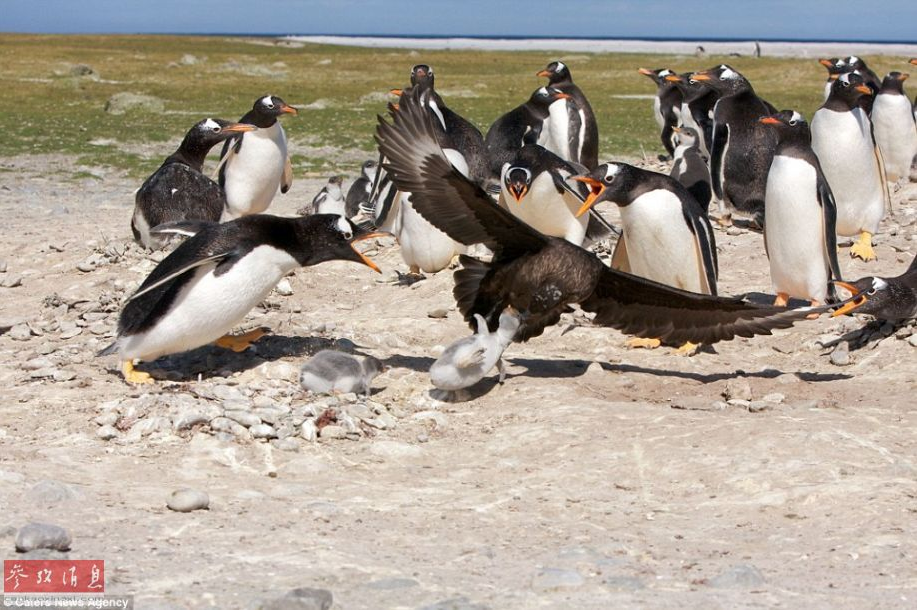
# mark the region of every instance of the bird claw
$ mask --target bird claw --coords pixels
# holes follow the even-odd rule
[[[871,234],[865,232],[861,234],[859,239],[850,247],[850,256],[856,258],[858,257],[865,262],[877,259],[877,257],[871,243]]]
[[[122,371],[125,381],[132,384],[150,384],[155,381],[149,373],[134,369],[134,365],[132,360],[127,360],[122,363]]]
[[[672,353],[679,356],[684,356],[689,357],[694,355],[698,353],[701,346],[701,344],[697,344],[690,342],[686,342]]]

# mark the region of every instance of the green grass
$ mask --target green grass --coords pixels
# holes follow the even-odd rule
[[[0,44],[2,87],[0,91],[0,156],[34,153],[68,153],[78,155],[81,164],[115,167],[141,179],[160,164],[163,154],[127,154],[118,149],[121,142],[133,151],[146,142],[179,143],[189,126],[206,115],[238,120],[257,97],[270,92],[301,108],[320,99],[328,102],[324,108],[303,108],[299,116],[283,120],[290,139],[318,152],[293,157],[298,173],[356,172],[356,163],[334,158],[337,150],[373,151],[376,115],[385,109],[384,91],[406,85],[411,66],[423,62],[435,67],[438,87],[449,106],[485,130],[496,117],[524,101],[544,80],[534,75],[552,59],[565,59],[597,113],[603,159],[657,154],[661,149],[649,99],[618,97],[653,94],[654,84],[636,72],[637,67],[669,67],[680,72],[728,62],[750,78],[758,93],[780,108],[795,108],[809,117],[821,103],[825,70],[814,59],[709,57],[624,54],[568,54],[549,52],[412,51],[311,45],[295,48],[273,44],[274,40],[213,37],[138,36],[61,36],[1,35]],[[104,112],[105,103],[113,94],[124,91],[155,96],[165,101],[165,113],[133,111],[118,116]],[[876,57],[869,61],[876,73],[905,69],[906,58]],[[74,77],[69,70],[75,64],[91,65],[98,77]],[[202,60],[189,66],[180,63],[186,53]],[[88,145],[92,140],[113,140],[109,145]]]

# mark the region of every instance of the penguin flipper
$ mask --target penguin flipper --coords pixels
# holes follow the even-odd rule
[[[218,225],[218,223],[209,221],[191,220],[183,220],[181,221],[172,221],[160,224],[154,227],[150,231],[150,235],[176,235],[193,236],[206,228]]]
[[[193,269],[215,261],[220,261],[229,257],[235,253],[235,248],[229,251],[199,258],[194,260],[167,274],[148,285],[144,286],[127,299],[125,305],[157,288],[171,281],[185,273]]]
[[[694,214],[689,207],[683,204],[684,218],[694,236],[695,246],[710,295],[717,295],[718,265],[714,233],[708,217],[700,204]]]
[[[728,125],[714,121],[712,140],[710,147],[710,166],[711,186],[716,197],[723,202],[722,170],[724,153],[728,140]]]
[[[469,346],[470,350],[466,350],[461,353],[456,355],[455,364],[460,369],[464,369],[476,366],[480,366],[484,361],[486,349],[482,346]]]
[[[836,224],[837,212],[836,203],[829,185],[819,167],[817,177],[817,197],[822,209],[823,232],[825,248],[831,276],[835,280],[842,280],[837,252]]]
[[[888,187],[887,173],[884,158],[878,144],[874,144],[874,149],[880,177],[881,186],[883,190],[883,197],[885,205],[885,209],[889,212],[891,212],[891,198],[890,191]]]
[[[292,185],[293,175],[290,155],[288,155],[285,160],[285,161],[281,184],[281,193],[284,194],[288,192]]]
[[[242,142],[242,137],[238,136],[225,142],[221,152],[221,157],[216,169],[215,174],[218,183],[221,187],[225,187],[225,177],[226,167],[231,157],[237,154],[241,148]]]
[[[614,269],[630,273],[631,270],[628,257],[625,238],[622,233],[619,238],[614,249],[610,265]]]

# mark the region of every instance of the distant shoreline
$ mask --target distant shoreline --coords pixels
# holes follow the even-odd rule
[[[707,54],[718,55],[738,54],[744,56],[755,55],[757,41],[762,56],[781,57],[805,57],[844,56],[851,54],[917,56],[917,43],[896,42],[890,43],[864,42],[827,42],[747,40],[690,40],[535,38],[420,37],[299,35],[279,37],[284,40],[305,43],[384,48],[401,48],[443,50],[454,49],[500,51],[551,51],[589,53],[627,53],[693,55],[701,46]]]

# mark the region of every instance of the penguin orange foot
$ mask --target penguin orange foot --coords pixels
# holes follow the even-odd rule
[[[154,381],[151,375],[148,373],[136,370],[134,366],[133,360],[127,360],[122,362],[122,372],[126,382],[134,384],[150,384]]]
[[[855,258],[858,257],[867,262],[873,260],[878,259],[872,246],[871,233],[863,231],[860,235],[859,239],[850,247],[850,256]]]
[[[690,342],[686,342],[672,353],[679,356],[692,356],[698,352],[701,346],[701,344],[694,343]]]
[[[636,337],[634,338],[628,339],[626,343],[627,347],[632,349],[639,348],[655,349],[661,345],[661,340],[657,338],[642,338]]]
[[[260,327],[240,335],[225,335],[214,342],[217,346],[231,350],[235,352],[241,352],[249,348],[252,344],[265,335],[270,331],[267,327]]]

